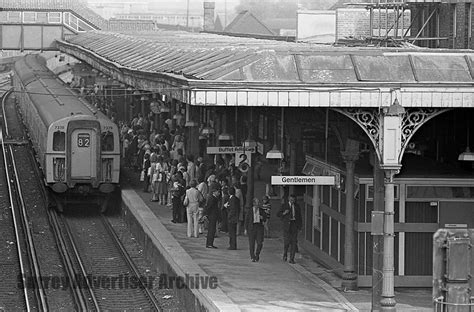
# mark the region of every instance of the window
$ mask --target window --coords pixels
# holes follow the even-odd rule
[[[48,22],[51,23],[61,23],[61,13],[59,12],[49,12],[48,15]]]
[[[53,135],[53,151],[64,151],[65,149],[65,134],[64,132],[56,131]]]
[[[102,132],[101,145],[101,150],[104,151],[113,151],[114,149],[114,138],[112,133],[110,132],[104,132],[103,134]]]
[[[48,23],[48,13],[46,12],[37,12],[36,15],[36,22],[39,23]]]
[[[36,22],[36,12],[24,12],[23,15],[23,21],[26,23],[32,23]]]
[[[452,198],[474,198],[474,187],[452,186],[407,186],[407,198],[421,198],[436,199],[445,198],[449,199]]]
[[[21,22],[21,12],[8,12],[8,21],[11,22],[17,22],[17,23]]]

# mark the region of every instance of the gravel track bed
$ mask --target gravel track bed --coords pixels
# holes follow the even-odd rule
[[[108,213],[107,217],[117,235],[138,269],[142,276],[150,276],[155,277],[152,292],[164,311],[169,312],[185,311],[185,308],[174,294],[174,290],[170,289],[159,288],[159,277],[161,273],[156,270],[156,266],[152,265],[144,256],[142,247],[132,235],[129,230],[126,224],[118,213]]]
[[[105,310],[115,310],[119,309],[128,310],[150,310],[150,303],[142,290],[136,287],[136,284],[132,282],[128,283],[125,278],[133,275],[109,234],[104,227],[95,207],[75,206],[74,209],[69,209],[65,214],[67,221],[84,264],[87,273],[93,276],[93,289],[100,307]],[[117,278],[115,282],[112,282],[112,278]],[[148,276],[144,276],[148,282]]]
[[[42,182],[36,174],[35,165],[32,161],[30,144],[25,146],[16,146],[13,148],[22,190],[24,195],[24,200],[28,217],[32,228],[33,239],[37,253],[38,260],[42,277],[59,276],[64,276],[63,266],[58,253],[55,240],[50,228],[46,212],[47,209],[41,187]],[[73,299],[67,288],[55,287],[51,284],[47,284],[45,290],[47,296],[48,306],[51,311],[74,311]],[[5,109],[9,130],[10,137],[14,139],[20,139],[26,136],[12,100],[8,100]]]
[[[21,273],[13,224],[13,216],[10,207],[8,188],[4,163],[3,153],[0,153],[0,185],[0,256],[0,279],[3,283],[0,283],[0,311],[18,311],[26,309],[24,293],[19,285],[20,281],[19,278]]]

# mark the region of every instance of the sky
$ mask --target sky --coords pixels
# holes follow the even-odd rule
[[[185,10],[187,5],[187,0],[136,0],[138,1],[149,2],[150,8],[152,10],[159,10],[160,8],[164,10]],[[228,13],[233,13],[235,6],[239,4],[241,0],[213,0],[216,6],[215,11],[218,12],[224,12],[226,5]],[[202,14],[203,6],[203,0],[189,0],[189,4],[190,12],[194,12]]]

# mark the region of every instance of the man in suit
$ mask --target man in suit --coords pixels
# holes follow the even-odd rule
[[[226,202],[227,208],[227,219],[228,223],[229,241],[229,250],[237,250],[237,242],[236,238],[237,232],[237,223],[239,222],[240,200],[236,197],[235,192],[236,194],[235,188],[231,187],[229,189],[229,198],[227,204]]]
[[[214,241],[216,230],[217,221],[219,213],[219,200],[220,188],[216,182],[212,182],[209,188],[209,193],[206,204],[204,212],[204,216],[206,216],[209,220],[207,237],[206,242],[206,248],[218,248],[214,245]]]
[[[299,206],[296,202],[296,197],[293,193],[289,198],[289,201],[283,203],[281,208],[277,215],[280,217],[283,223],[283,230],[284,246],[283,261],[287,261],[287,257],[288,249],[290,250],[290,258],[289,263],[295,264],[294,258],[296,250],[297,242],[297,238],[298,232],[302,227],[302,223],[301,210]]]
[[[247,231],[249,239],[249,245],[251,260],[253,262],[259,262],[259,256],[263,247],[264,235],[264,225],[263,225],[266,220],[266,215],[264,211],[261,207],[258,199],[254,198],[252,202],[252,206],[247,212],[245,218],[245,227]]]

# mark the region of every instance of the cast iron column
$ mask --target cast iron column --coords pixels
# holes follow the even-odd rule
[[[251,166],[249,168],[247,172],[247,190],[246,203],[246,207],[247,213],[252,207],[252,203],[254,196],[254,162],[253,155],[254,154],[250,153],[250,162]],[[250,114],[248,128],[249,132],[248,133],[248,137],[247,141],[251,142],[252,140],[253,142],[253,109],[254,108],[250,107]]]
[[[393,179],[394,175],[398,173],[398,170],[390,169],[384,169],[385,177],[385,207],[384,230],[384,241],[383,264],[383,275],[382,296],[381,305],[382,311],[396,311],[395,305],[396,305],[394,290],[394,184]]]
[[[372,235],[373,243],[373,254],[372,277],[372,311],[380,311],[381,306],[380,302],[382,298],[383,273],[382,275],[383,265],[384,240],[383,235]],[[377,155],[373,155],[374,159],[373,170],[373,177],[374,181],[373,186],[374,191],[373,200],[373,210],[383,212],[385,208],[384,207],[384,171],[380,167],[379,161]]]
[[[344,256],[344,269],[342,285],[341,284],[343,290],[357,290],[357,274],[355,270],[354,259],[355,259],[354,246],[354,175],[355,163],[358,158],[358,152],[350,151],[344,151],[340,153],[346,165],[346,179],[345,183],[346,193],[345,222],[345,233]]]

